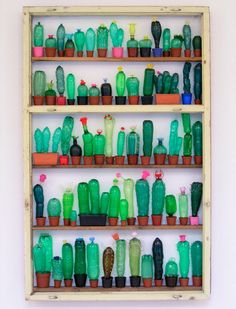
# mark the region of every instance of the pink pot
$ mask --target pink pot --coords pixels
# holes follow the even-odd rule
[[[196,217],[190,216],[190,225],[199,225],[199,217],[198,216]]]
[[[115,58],[123,58],[123,47],[113,47],[112,50],[112,56]]]
[[[33,56],[36,57],[43,57],[44,50],[43,47],[33,47]]]

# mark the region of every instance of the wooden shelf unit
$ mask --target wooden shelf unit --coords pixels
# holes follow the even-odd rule
[[[61,301],[122,300],[181,300],[203,299],[208,297],[210,293],[210,280],[211,208],[211,167],[210,118],[210,55],[209,32],[209,9],[205,7],[172,7],[164,6],[106,7],[72,7],[24,7],[24,93],[23,97],[24,107],[24,186],[25,250],[25,296],[27,300],[54,300]],[[203,185],[203,226],[176,226],[172,227],[163,225],[159,227],[150,226],[146,227],[113,227],[105,226],[106,230],[122,229],[171,230],[202,230],[203,250],[203,284],[202,288],[188,287],[169,288],[165,287],[148,289],[141,287],[137,289],[128,287],[121,289],[113,288],[108,290],[100,287],[96,289],[60,288],[39,289],[34,287],[34,281],[32,255],[32,247],[34,231],[55,230],[82,230],[81,226],[71,227],[62,226],[54,228],[46,226],[41,228],[32,225],[33,220],[32,179],[33,168],[32,161],[32,117],[40,114],[49,115],[56,114],[97,113],[183,113],[201,113],[203,125],[203,163],[202,167]],[[203,78],[202,84],[203,90],[202,99],[203,105],[139,105],[133,106],[129,105],[123,106],[114,105],[108,106],[32,106],[31,80],[32,76],[32,67],[34,63],[47,62],[89,62],[93,63],[100,62],[183,62],[187,60],[193,62],[201,62]],[[31,53],[32,31],[32,21],[33,17],[58,16],[99,16],[145,16],[149,18],[153,16],[196,16],[200,17],[201,21],[202,51],[202,58],[142,58],[131,59],[127,58],[118,59],[110,58],[89,58],[85,57],[81,58],[32,58]],[[90,227],[93,230],[101,230],[105,227]],[[87,231],[89,226],[82,229]],[[179,164],[176,168],[182,168]],[[38,167],[42,168],[52,168],[50,167]]]
[[[144,165],[140,164],[134,165],[130,165],[126,164],[122,165],[107,165],[109,164],[99,165],[94,164],[92,165],[82,165],[84,164],[78,165],[73,165],[69,164],[71,165],[43,165],[41,166],[37,165],[33,165],[32,168],[37,169],[78,169],[103,168],[109,169],[114,168],[118,169],[121,168],[126,168],[130,169],[137,168],[159,168],[163,169],[168,168],[182,168],[180,169],[187,168],[202,168],[202,165],[190,164],[192,165],[185,165],[181,164],[175,165],[167,165],[169,164],[161,165],[154,165],[156,164]]]

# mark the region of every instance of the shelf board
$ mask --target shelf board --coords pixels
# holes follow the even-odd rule
[[[185,61],[192,62],[200,62],[202,61],[202,57],[125,57],[121,58],[107,57],[32,57],[32,62],[131,62],[129,63],[136,62],[187,62]]]
[[[79,165],[75,165],[69,164],[71,165],[40,165],[42,166],[36,165],[32,165],[32,168],[37,169],[69,169],[84,169],[89,168],[87,169],[94,168],[104,168],[108,169],[117,168],[128,168],[126,169],[133,168],[163,168],[161,169],[168,168],[182,168],[180,169],[187,168],[202,168],[202,165],[190,164],[192,165],[185,165],[181,164],[175,165],[167,165],[169,164],[161,165],[157,165],[153,164],[145,165],[140,164],[134,165],[130,165],[126,164],[122,165],[107,165],[109,164],[99,165],[94,164],[92,165],[82,165],[84,164]]]

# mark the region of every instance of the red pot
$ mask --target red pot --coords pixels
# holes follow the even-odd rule
[[[101,96],[89,96],[89,104],[92,105],[99,105],[100,97]]]
[[[154,154],[154,161],[156,165],[164,165],[165,163],[166,158],[166,154]]]
[[[185,287],[187,287],[189,282],[189,278],[180,278],[182,277],[179,278],[180,286]]]
[[[59,226],[60,216],[51,216],[47,217],[49,218],[49,225],[52,226]]]
[[[70,219],[66,218],[63,219],[64,225],[65,226],[70,226]]]
[[[152,223],[153,225],[158,226],[162,224],[162,215],[153,215],[151,216],[152,218]]]
[[[47,96],[45,97],[46,99],[46,105],[56,105],[56,96]]]
[[[110,226],[117,226],[118,220],[118,218],[115,218],[109,217],[108,220]]]
[[[156,279],[154,280],[155,286],[155,287],[159,287],[162,286],[163,280],[161,279]]]
[[[114,161],[114,157],[106,157],[106,164],[111,165],[113,165]]]
[[[181,57],[181,54],[182,48],[171,48],[171,56],[174,57]]]
[[[200,99],[195,99],[194,101],[195,105],[201,105],[202,103]]]
[[[166,220],[167,218],[167,225],[176,225],[176,216],[167,216]]]
[[[90,280],[90,287],[93,288],[97,288],[98,286],[98,280]]]
[[[182,156],[183,164],[184,165],[191,165],[192,160],[192,156]]]
[[[194,49],[194,57],[201,57],[202,55],[201,49]]]
[[[137,218],[132,217],[134,218],[127,218],[128,225],[132,225],[131,226],[135,225],[136,219]]]
[[[77,57],[83,57],[83,51],[77,51]]]
[[[66,287],[72,287],[72,284],[73,280],[71,279],[64,279],[65,288]]]
[[[121,226],[126,226],[127,224],[127,220],[121,220]]]
[[[98,50],[97,48],[98,57],[106,57],[107,55],[107,49],[103,48],[99,48]]]
[[[138,57],[138,48],[136,47],[137,48],[132,47],[128,47],[130,48],[127,48],[128,53],[128,57]]]
[[[93,156],[85,156],[83,157],[84,165],[92,165],[93,163]]]
[[[58,56],[60,57],[64,57],[64,50],[60,50],[60,52],[58,49]]]
[[[46,46],[45,51],[46,57],[55,57],[56,55],[56,48],[50,47],[51,48],[47,47]]]
[[[116,156],[114,157],[115,163],[115,165],[124,165],[125,156]]]
[[[188,223],[188,217],[181,217],[179,218],[180,224],[181,225],[187,225]]]
[[[36,218],[36,222],[37,226],[45,226],[46,218],[47,217],[42,217],[40,218]]]
[[[149,216],[138,216],[138,225],[141,226],[147,226],[148,224],[148,222]]]
[[[202,165],[202,156],[194,156],[194,160],[195,164],[200,165]]]
[[[194,288],[195,287],[201,287],[202,285],[202,276],[192,276],[192,280]]]
[[[152,278],[146,278],[144,279],[143,277],[143,283],[144,287],[148,288],[152,287]]]
[[[74,53],[75,49],[73,48],[66,48],[65,51],[65,57],[74,57]]]
[[[87,57],[93,57],[94,51],[86,51],[87,53]]]
[[[66,105],[66,97],[64,96],[58,96],[56,102],[57,105]]]
[[[54,280],[54,288],[60,288],[61,286],[61,284],[62,280]]]
[[[178,162],[179,156],[175,155],[176,156],[172,156],[168,155],[168,164],[171,165],[178,165]]]
[[[191,57],[191,49],[186,49],[184,52],[184,56],[187,57]]]
[[[71,159],[72,165],[80,165],[81,160],[81,156],[71,156]]]
[[[141,156],[141,164],[144,165],[149,165],[150,163],[150,161],[151,157],[147,156]]]
[[[128,103],[131,105],[138,105],[139,103],[139,96],[128,96]]]
[[[103,165],[105,161],[105,155],[95,155],[94,158],[96,166],[97,165]]]
[[[35,96],[33,97],[34,105],[44,105],[44,96]]]
[[[112,98],[114,97],[110,96],[104,96],[100,97],[102,98],[102,104],[105,105],[112,105]]]
[[[69,163],[69,156],[67,155],[60,155],[59,157],[59,161],[60,165],[68,165]]]
[[[127,155],[128,160],[128,164],[131,165],[137,165],[138,163],[138,155]]]
[[[47,288],[49,287],[50,277],[50,272],[44,273],[40,273],[36,272],[36,277],[37,287],[40,288]]]

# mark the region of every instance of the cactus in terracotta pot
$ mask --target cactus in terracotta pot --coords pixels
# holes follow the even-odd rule
[[[193,286],[198,287],[202,286],[202,242],[200,241],[196,241],[192,243],[191,248],[192,275]]]
[[[76,287],[84,287],[86,283],[87,274],[86,271],[86,246],[83,238],[77,238],[75,242],[74,249],[75,247],[75,253],[74,272],[74,276]]]
[[[53,88],[53,81],[51,81],[51,82],[47,84],[48,89],[45,91],[46,105],[55,105],[56,103],[56,92]]]
[[[150,164],[150,159],[152,155],[152,151],[153,135],[153,122],[150,120],[144,120],[143,123],[143,156],[141,156],[141,160],[142,164],[146,165]]]
[[[148,104],[152,104],[153,100],[153,93],[154,81],[155,71],[153,67],[153,64],[148,64],[144,72],[144,77],[143,90],[142,103],[144,105]]]
[[[194,36],[192,43],[193,44],[194,56],[197,57],[201,57],[202,53],[202,41],[201,36]]]
[[[36,277],[36,281],[38,289],[39,288],[47,288],[49,287],[50,275],[51,268],[49,269],[46,264],[46,250],[45,246],[41,243],[37,243],[33,248],[33,259]]]
[[[119,65],[118,69],[118,73],[116,75],[116,88],[117,96],[115,97],[115,101],[117,105],[125,105],[126,103],[126,96],[123,94],[125,94],[125,90],[126,76],[121,65],[120,67]]]
[[[178,266],[174,259],[175,258],[171,258],[166,264],[165,269],[165,276],[166,286],[169,287],[175,287],[177,285],[178,273]]]
[[[187,225],[188,223],[188,195],[186,193],[186,189],[185,187],[181,187],[180,189],[180,193],[178,197],[179,213],[179,220],[181,225]]]
[[[143,171],[141,179],[137,180],[135,186],[136,195],[138,210],[138,219],[139,225],[148,225],[149,213],[150,190],[149,184],[147,180],[147,177],[151,174],[147,171]]]
[[[184,38],[180,35],[174,35],[174,37],[171,41],[171,56],[174,57],[180,57],[181,55],[183,39]]]
[[[47,57],[54,57],[56,56],[56,52],[57,42],[53,35],[48,35],[48,37],[45,41],[45,53]]]
[[[139,79],[136,77],[132,75],[126,79],[126,86],[128,94],[128,100],[130,105],[135,105],[139,103]]]
[[[135,38],[135,25],[134,23],[130,23],[129,26],[129,30],[130,38],[127,42],[127,45],[128,57],[137,57],[138,55],[138,42]]]
[[[63,57],[64,55],[65,39],[66,34],[65,33],[65,29],[63,25],[61,23],[57,29],[57,45],[58,55],[59,57]]]
[[[78,105],[87,105],[88,103],[88,88],[84,80],[81,80],[80,84],[77,89],[78,96],[77,97],[77,101]]]
[[[161,170],[160,172],[155,172],[155,181],[152,186],[152,219],[153,225],[161,225],[162,220],[162,216],[164,208],[165,200],[165,193],[166,191],[165,184],[162,179],[163,178],[163,174]]]
[[[59,65],[56,69],[56,80],[57,90],[59,94],[59,97],[57,99],[57,105],[65,105],[66,103],[66,97],[64,96],[65,88],[65,78],[64,69],[60,66]]]
[[[107,53],[108,45],[108,32],[109,32],[107,28],[104,24],[102,24],[98,27],[97,32],[97,45],[98,57],[106,57]]]
[[[169,28],[165,28],[163,32],[163,37],[162,35],[163,41],[163,56],[166,57],[170,56],[170,48],[171,44],[170,43],[170,39],[171,35],[170,30]]]
[[[192,215],[190,218],[190,224],[193,225],[197,225],[199,224],[199,220],[198,213],[202,200],[202,198],[203,184],[200,182],[193,182],[191,185],[191,201]]]
[[[68,73],[66,80],[67,96],[68,96],[67,100],[67,104],[70,105],[74,105],[75,103],[75,79],[74,75],[70,73],[69,75]]]
[[[104,156],[105,150],[105,137],[102,133],[102,130],[97,130],[97,134],[93,136],[93,150],[95,162],[95,164],[104,164],[105,154]]]
[[[116,178],[115,180],[114,178],[113,185],[110,189],[110,200],[108,212],[109,225],[117,225],[117,223],[119,215],[120,197],[121,194],[118,186],[118,182]]]
[[[135,237],[129,241],[129,260],[130,272],[131,276],[130,277],[130,281],[131,287],[139,287],[140,285],[141,280],[140,273],[140,267],[141,247],[141,241]]]
[[[136,165],[138,162],[139,151],[140,141],[140,137],[138,133],[134,131],[137,129],[135,127],[131,127],[131,131],[126,137],[126,149],[128,160],[128,164],[132,165]]]
[[[102,278],[102,284],[104,288],[111,288],[112,286],[113,277],[111,275],[114,263],[114,252],[112,248],[110,247],[108,247],[104,250],[103,255],[103,265],[104,275]]]
[[[59,199],[55,198],[51,198],[48,202],[47,207],[47,209],[49,221],[50,226],[58,226],[59,224],[60,217],[61,211],[61,203]]]
[[[170,225],[175,225],[176,223],[176,216],[174,216],[177,210],[177,208],[176,199],[174,195],[166,195],[165,198],[165,204],[167,217],[167,224]]]
[[[85,214],[86,215],[90,214],[89,203],[89,190],[88,183],[84,182],[80,182],[77,187],[78,204],[79,210],[79,214],[81,215]]]
[[[186,24],[183,27],[183,35],[185,51],[184,52],[185,57],[190,57],[191,55],[191,29],[190,25]]]
[[[92,105],[98,105],[100,100],[100,91],[96,84],[92,84],[90,88],[89,89],[89,104]]]
[[[44,71],[35,71],[33,79],[33,94],[34,94],[33,98],[34,102],[34,105],[43,105],[44,103],[44,99],[46,84],[46,75]]]
[[[77,55],[78,57],[82,57],[83,56],[83,52],[85,41],[85,36],[84,32],[79,29],[78,29],[76,33],[74,33],[74,38],[77,51]]]
[[[105,141],[105,152],[106,160],[107,164],[113,164],[113,138],[115,122],[115,118],[112,115],[108,114],[104,116],[104,125]]]
[[[74,200],[74,195],[71,189],[69,188],[67,188],[63,194],[63,200],[62,198],[63,207],[63,211],[64,225],[66,226],[70,225],[70,220],[71,212],[73,208]]]
[[[190,247],[189,243],[186,239],[186,236],[184,235],[180,235],[180,240],[177,244],[177,248],[179,255],[179,263],[180,275],[181,277],[179,279],[181,287],[182,286],[188,286],[188,282],[189,280],[188,276],[190,264]]]
[[[52,277],[54,280],[54,287],[56,288],[60,288],[61,286],[61,282],[63,278],[63,272],[62,261],[61,257],[57,256],[55,256],[52,260]]]
[[[66,35],[67,39],[67,40],[65,44],[65,56],[68,57],[74,57],[75,45],[72,39],[73,38],[73,34],[68,34]]]
[[[152,250],[154,266],[154,274],[155,286],[160,286],[162,285],[163,271],[163,257],[164,259],[163,250],[163,246],[162,241],[158,238],[156,238],[153,243],[152,246]]]
[[[93,57],[95,47],[95,43],[96,35],[94,30],[91,27],[87,29],[86,33],[86,37],[85,41],[86,47],[87,57]]]
[[[202,138],[202,122],[200,121],[196,121],[193,125],[192,127],[193,137],[194,158],[195,164],[197,164],[201,165],[202,163],[202,149],[203,145]]]
[[[124,163],[125,156],[124,155],[125,139],[125,128],[123,127],[121,127],[119,133],[118,131],[117,142],[117,156],[115,156],[115,164],[119,165],[123,165]]]
[[[152,255],[148,255],[146,254],[142,256],[141,267],[141,271],[144,287],[148,287],[149,289],[152,285],[153,275],[153,259]]]
[[[94,242],[95,238],[94,237],[90,237],[90,241],[92,241],[88,244],[87,245],[86,251],[87,259],[87,271],[88,277],[90,281],[90,287],[95,288],[98,286],[98,278],[100,273],[99,260],[99,248],[98,244]]]
[[[70,287],[72,286],[73,278],[72,280],[73,270],[73,248],[71,244],[65,241],[62,247],[62,265],[64,281],[66,287]]]
[[[76,226],[77,218],[77,214],[76,210],[72,210],[70,216],[70,226]]]
[[[81,124],[82,122],[83,130],[84,132],[82,136],[84,145],[84,164],[92,164],[93,154],[93,134],[88,131],[87,122],[87,117],[82,117],[84,118],[80,118]]]

